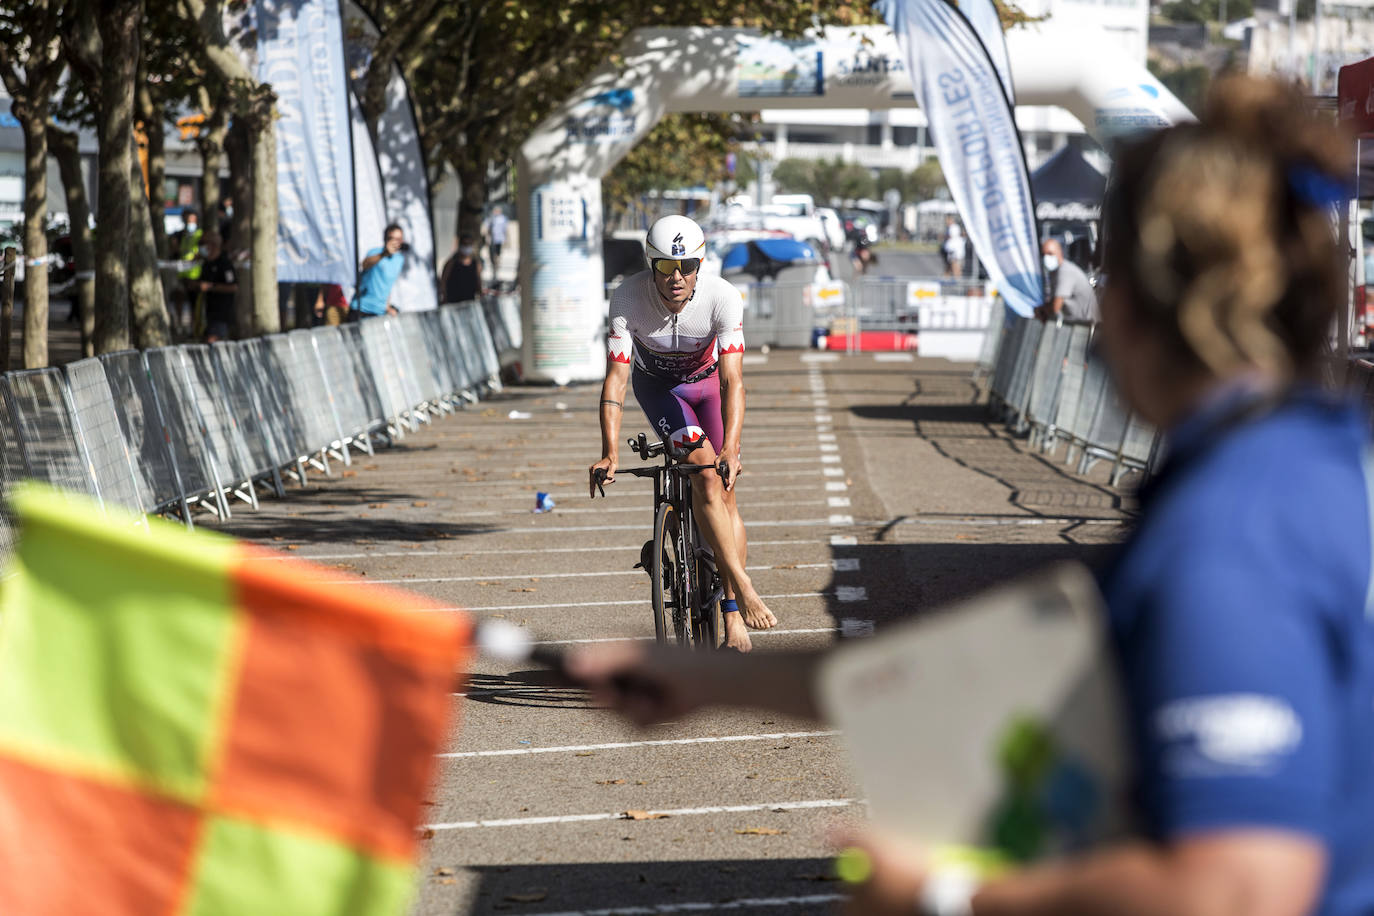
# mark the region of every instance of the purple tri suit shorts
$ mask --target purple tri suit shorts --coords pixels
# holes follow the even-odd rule
[[[689,451],[698,447],[703,437],[708,440],[718,454],[723,442],[723,423],[718,372],[697,382],[677,382],[657,377],[636,368],[632,373],[632,383],[635,396],[655,432],[675,449]]]

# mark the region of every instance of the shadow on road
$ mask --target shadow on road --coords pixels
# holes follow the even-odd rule
[[[656,906],[698,904],[703,913],[727,903],[735,913],[833,914],[843,886],[833,879],[832,860],[816,858],[766,859],[765,858],[690,861],[654,861],[504,866],[466,866],[480,881],[471,907],[450,911],[456,914],[599,911],[654,912]],[[671,817],[652,824],[669,838],[678,828]],[[734,837],[759,842],[759,857],[767,854],[765,847],[771,836]],[[444,864],[433,860],[429,881],[443,880],[433,874]],[[747,829],[748,815],[741,815],[741,829]],[[761,900],[757,907],[748,906],[750,900]],[[638,824],[641,833],[648,824]]]

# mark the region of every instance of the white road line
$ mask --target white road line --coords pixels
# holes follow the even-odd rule
[[[656,640],[655,636],[648,635],[644,636],[626,636],[536,641],[532,645],[572,645],[595,644],[631,641],[647,641]],[[836,632],[838,627],[829,627],[780,629],[775,628],[751,633],[751,638],[774,636],[815,634]]]
[[[832,514],[829,518],[829,524],[833,526],[845,526],[854,524],[854,520],[851,515],[837,514]]]
[[[821,453],[833,453],[838,451],[838,445],[834,443],[821,443],[819,446]],[[824,460],[824,455],[821,459]]]
[[[857,546],[857,540],[855,536],[832,535],[829,542],[831,546]]]
[[[850,798],[842,798],[746,805],[710,806],[691,808],[652,810],[648,814],[675,817],[772,811],[784,811],[841,808],[860,804],[861,800]],[[432,831],[499,827],[528,826],[628,819],[624,812],[604,812],[600,813],[464,821],[428,824],[423,827]]]
[[[640,544],[615,546],[595,546],[552,548],[513,548],[479,549],[445,551],[417,549],[413,550],[362,552],[314,555],[310,554],[275,554],[267,556],[253,556],[246,558],[248,562],[274,562],[304,560],[313,561],[347,559],[410,557],[449,557],[460,558],[483,555],[502,555],[530,553],[574,553],[628,551],[638,552],[641,548]],[[749,540],[749,546],[801,546],[822,545],[826,542],[801,538],[786,540]]]
[[[857,558],[837,558],[831,561],[832,570],[836,572],[851,572],[858,571],[860,567],[860,560]]]
[[[840,359],[839,355],[834,353],[805,353],[800,356],[800,362],[807,363],[836,362]]]
[[[826,454],[821,457],[821,461],[824,463],[838,463],[842,460],[838,454]]]
[[[818,442],[825,443],[832,443],[836,441],[836,435],[832,433],[818,433],[817,438]]]
[[[814,417],[814,421],[819,424],[826,423],[831,423],[834,417],[830,414],[817,413]]]
[[[651,523],[628,525],[578,526],[545,527],[539,526],[494,528],[480,533],[485,535],[515,533],[558,533],[630,530],[642,530],[647,533],[652,527]],[[747,526],[751,529],[762,527],[801,527],[828,524],[824,519],[804,519],[802,520],[750,520]]]
[[[899,352],[881,352],[873,354],[874,362],[912,362],[914,358],[911,353]]]
[[[835,596],[838,601],[847,603],[864,601],[868,600],[865,587],[860,586],[838,586],[835,591]]]
[[[564,608],[648,605],[647,598],[628,600],[613,600],[538,604],[462,607],[446,607],[422,609],[422,612],[436,613],[447,612],[461,612],[470,613],[521,610],[535,610]],[[832,593],[819,591],[807,591],[809,592],[765,595],[760,596],[765,600],[804,598],[818,598],[833,597]]]
[[[368,577],[366,581],[376,584],[397,584],[450,583],[476,581],[500,581],[602,577],[619,575],[630,576],[642,576],[646,574],[641,570],[631,568],[626,570],[550,573],[542,573],[460,576],[454,577],[426,577],[381,579]],[[789,570],[810,569],[834,569],[832,562],[819,563],[789,564],[782,568],[772,564],[751,565],[745,568],[750,571],[761,571],[781,568]],[[340,582],[353,581],[341,579]]]
[[[677,739],[661,739],[563,746],[529,747],[496,750],[442,753],[436,756],[445,759],[454,759],[529,755],[551,753],[581,752],[618,749],[761,741],[805,738],[832,737],[840,734],[839,730],[820,730],[776,733],[701,737]]]
[[[831,477],[838,476],[843,476],[845,472],[842,468],[832,467],[824,467],[822,470],[823,475]]]
[[[848,490],[848,485],[842,481],[825,481],[825,490],[828,492],[844,492]]]
[[[801,906],[828,905],[850,899],[845,895],[832,893],[779,897],[739,898],[723,901],[718,900],[674,903],[659,903],[648,906],[628,905],[601,909],[534,913],[530,916],[658,916],[662,914],[695,913],[764,908],[791,908]]]
[[[829,497],[827,500],[827,506],[830,508],[846,508],[851,506],[851,500],[847,497]]]

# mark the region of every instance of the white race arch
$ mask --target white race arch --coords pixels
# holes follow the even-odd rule
[[[622,46],[623,67],[603,66],[529,137],[519,154],[520,281],[524,335],[522,363],[526,378],[563,384],[602,378],[604,370],[604,327],[606,312],[601,244],[602,216],[600,179],[668,112],[737,111],[789,108],[887,108],[915,106],[902,52],[887,26],[827,29],[805,43],[779,41],[750,30],[715,28],[639,29]],[[1187,109],[1145,69],[1100,49],[1100,32],[1044,24],[1008,33],[1008,48],[1018,105],[1058,105],[1073,113],[1100,141],[1143,124],[1192,119]]]

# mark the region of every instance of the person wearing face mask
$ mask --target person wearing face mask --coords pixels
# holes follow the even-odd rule
[[[1043,321],[1055,320],[1061,316],[1064,320],[1098,322],[1100,317],[1096,292],[1084,271],[1071,261],[1065,259],[1060,242],[1049,238],[1042,245],[1043,264],[1050,279],[1052,295],[1049,301],[1036,310],[1036,317]]]
[[[481,261],[477,254],[475,240],[469,233],[459,237],[456,252],[446,261],[441,274],[440,288],[443,294],[442,299],[443,303],[455,303],[477,299],[482,291],[481,276]]]

